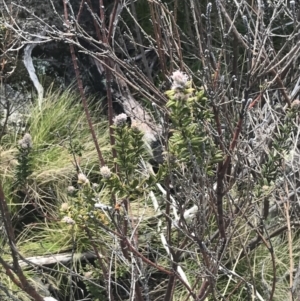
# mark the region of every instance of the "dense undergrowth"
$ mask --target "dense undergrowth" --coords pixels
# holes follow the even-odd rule
[[[30,105],[27,116],[23,116],[20,128],[9,128],[6,135],[2,137],[1,150],[1,179],[7,202],[9,206],[13,224],[16,234],[17,245],[23,257],[28,257],[54,254],[68,251],[74,249],[74,240],[76,240],[76,246],[74,252],[82,252],[90,249],[89,241],[83,233],[65,223],[61,222],[63,211],[62,205],[71,203],[71,197],[67,187],[77,185],[77,177],[76,164],[80,164],[81,172],[86,172],[97,181],[99,174],[96,167],[98,165],[95,147],[90,141],[90,133],[77,97],[70,89],[63,92],[51,92],[45,97],[41,111],[36,105]],[[106,125],[98,116],[94,116],[95,120],[94,124],[98,139],[103,151],[108,151],[108,133]],[[22,144],[24,133],[29,133],[30,145]],[[2,277],[2,283],[7,282]]]
[[[28,116],[24,116],[22,129],[11,129],[2,137],[1,152],[1,179],[15,230],[17,247],[21,257],[29,259],[63,253],[73,254],[67,263],[48,264],[40,277],[25,267],[27,276],[42,295],[47,296],[50,292],[63,300],[70,297],[69,288],[73,288],[73,299],[80,295],[79,288],[83,287],[89,291],[93,300],[103,300],[105,294],[103,272],[95,256],[84,260],[81,255],[96,250],[102,254],[111,254],[111,272],[116,284],[122,286],[131,286],[128,281],[131,271],[122,249],[126,248],[121,242],[125,237],[122,231],[117,235],[118,239],[113,235],[123,223],[127,224],[128,235],[136,244],[138,252],[164,269],[168,267],[168,246],[161,243],[169,220],[163,221],[161,211],[167,206],[164,188],[167,174],[172,172],[174,186],[170,194],[171,223],[169,240],[179,247],[188,239],[188,243],[177,259],[187,282],[193,283],[204,263],[201,254],[201,246],[192,231],[203,231],[206,243],[208,238],[218,233],[218,223],[206,200],[204,209],[208,217],[205,227],[197,222],[204,216],[197,216],[199,205],[196,200],[202,194],[196,183],[187,181],[187,173],[199,178],[200,168],[212,181],[215,176],[214,169],[223,159],[222,153],[215,151],[215,142],[207,136],[207,124],[213,122],[208,100],[202,90],[193,90],[185,77],[181,86],[175,86],[168,92],[170,116],[172,123],[172,137],[169,142],[169,158],[154,172],[148,161],[151,155],[143,139],[144,135],[139,129],[129,125],[125,113],[116,117],[114,128],[116,159],[112,158],[106,122],[101,121],[97,115],[93,116],[95,129],[100,147],[108,164],[99,169],[96,151],[90,140],[90,133],[76,96],[70,91],[50,93],[44,100],[41,111],[36,104],[28,107]],[[290,259],[287,253],[292,252],[294,261],[299,262],[299,234],[295,230],[289,240],[286,232],[275,234],[281,222],[278,212],[263,223],[268,230],[265,240],[254,242],[261,219],[258,214],[261,202],[267,197],[273,205],[277,202],[274,197],[274,183],[265,181],[265,186],[255,186],[253,192],[234,185],[225,199],[224,208],[228,215],[236,215],[229,227],[231,235],[229,244],[223,253],[216,280],[216,288],[219,294],[234,300],[245,300],[254,280],[258,298],[267,299],[274,283],[277,291],[272,300],[282,300],[288,292]],[[147,283],[153,291],[149,296],[160,299],[163,295],[163,287],[169,278],[155,273],[148,267],[148,273],[155,275]],[[177,286],[173,296],[177,300],[186,300],[187,293],[182,284]],[[12,290],[18,290],[3,273],[0,281]],[[243,212],[243,207],[236,211],[240,200],[252,203]],[[125,300],[128,296],[117,287],[112,292]],[[10,261],[7,247],[1,251],[4,259]],[[20,291],[17,296],[22,300],[30,300]],[[81,275],[78,280],[69,277],[72,273]],[[295,117],[295,110],[290,110],[290,119]],[[118,165],[117,173],[113,173],[114,162]],[[185,193],[186,203],[179,203]],[[212,242],[211,248],[215,245],[217,251],[221,246]],[[254,244],[253,252],[246,250]],[[155,278],[162,279],[157,284]],[[194,160],[192,154],[197,154]]]
[[[242,300],[300,300],[299,171],[299,107],[299,22],[300,10],[295,1],[233,1],[127,1],[62,1],[61,6],[49,0],[49,19],[46,13],[41,20],[22,2],[8,6],[4,0],[0,21],[1,91],[23,87],[24,83],[12,83],[11,78],[18,73],[19,51],[31,61],[30,45],[41,54],[38,60],[46,63],[26,70],[36,77],[34,87],[44,77],[51,60],[58,66],[66,66],[65,73],[78,83],[75,88],[52,90],[26,105],[20,123],[9,123],[15,104],[8,93],[1,94],[0,159],[0,208],[2,224],[0,258],[0,300],[34,301],[50,301],[50,295],[57,300],[127,301]],[[50,51],[59,45],[61,63],[53,56],[47,59],[46,42],[51,42]],[[95,100],[89,100],[91,77],[98,94]],[[57,76],[53,80],[55,86],[59,86],[63,80]],[[40,35],[30,31],[32,23]]]

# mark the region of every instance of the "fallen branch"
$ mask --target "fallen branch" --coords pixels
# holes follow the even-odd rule
[[[84,260],[89,260],[97,258],[97,255],[93,252],[77,253],[73,254],[72,252],[68,252],[68,253],[55,254],[38,256],[30,257],[25,258],[25,260],[19,260],[19,263],[20,267],[25,268],[30,267],[30,265],[46,266],[60,263],[61,264],[65,264],[74,259],[81,261]]]

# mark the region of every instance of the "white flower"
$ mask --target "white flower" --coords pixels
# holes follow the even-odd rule
[[[89,182],[88,178],[82,173],[79,173],[78,176],[78,183],[81,184],[88,184]]]
[[[127,119],[127,115],[124,113],[118,115],[114,118],[114,122],[115,126],[120,127],[124,126],[126,123]]]
[[[32,142],[32,138],[30,134],[28,133],[26,133],[23,137],[18,143],[21,148],[26,149],[32,148],[33,143]]]
[[[63,217],[63,219],[61,221],[68,224],[75,224],[75,221],[71,218],[67,216]]]
[[[106,179],[109,179],[110,178],[112,173],[111,174],[111,170],[106,166],[102,166],[104,167],[101,167],[100,172],[101,176]]]
[[[70,208],[69,207],[68,203],[64,202],[66,203],[62,203],[61,205],[61,209],[62,211],[66,211]]]
[[[187,75],[182,72],[178,70],[174,72],[173,73],[171,77],[171,78],[173,81],[171,89],[173,90],[178,89],[184,89],[186,87],[188,80],[189,79]]]
[[[97,189],[99,186],[100,185],[96,183],[92,183],[92,187],[93,189]]]
[[[76,190],[74,186],[69,186],[67,187],[67,191],[69,194],[73,194]]]

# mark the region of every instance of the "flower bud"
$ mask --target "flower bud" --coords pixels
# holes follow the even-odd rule
[[[87,177],[82,173],[79,173],[78,176],[78,182],[79,184],[83,184],[84,185],[89,183],[89,181]]]
[[[71,218],[67,216],[63,217],[63,219],[61,221],[68,224],[75,224],[75,221]]]
[[[171,78],[173,81],[171,89],[173,90],[180,89],[184,89],[186,87],[188,80],[188,76],[182,72],[178,70],[174,72],[173,73],[171,77]]]
[[[32,142],[32,138],[30,134],[28,133],[26,133],[21,140],[20,139],[18,143],[19,145],[22,149],[27,149],[32,148],[33,143]]]
[[[112,174],[110,169],[106,166],[102,166],[104,167],[101,167],[100,172],[101,176],[106,179],[109,179],[110,178]]]

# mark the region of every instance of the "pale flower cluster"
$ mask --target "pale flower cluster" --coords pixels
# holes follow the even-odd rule
[[[188,76],[186,74],[179,70],[178,70],[174,72],[173,73],[171,77],[171,78],[173,81],[171,88],[173,90],[179,89],[183,89],[186,88],[189,79]]]
[[[76,188],[75,187],[70,185],[70,186],[67,187],[67,191],[69,194],[73,194],[76,190]]]
[[[110,169],[106,166],[102,166],[100,170],[100,173],[103,178],[108,179],[110,178],[112,174]]]
[[[124,113],[122,113],[120,114],[116,116],[115,115],[114,121],[114,125],[118,127],[121,127],[125,125],[127,121],[127,115]]]
[[[66,216],[64,217],[63,217],[61,221],[68,224],[75,224],[75,221],[70,217]]]
[[[24,138],[20,139],[18,143],[21,148],[24,149],[28,149],[32,148],[33,144],[31,135],[28,133],[27,133],[22,137]]]
[[[62,203],[61,205],[61,209],[62,211],[66,211],[70,208],[69,207],[68,203],[64,202],[66,203]]]
[[[89,181],[87,177],[83,173],[79,173],[78,176],[78,183],[81,184],[86,185],[84,184],[89,184]]]

